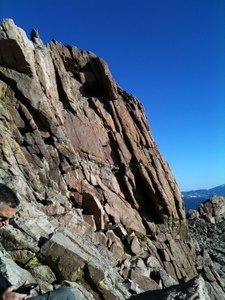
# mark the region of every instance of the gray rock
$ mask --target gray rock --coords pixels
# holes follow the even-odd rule
[[[33,276],[26,270],[20,267],[12,260],[4,256],[0,250],[0,270],[4,277],[6,277],[13,286],[14,284],[17,288],[18,287],[24,283],[27,280],[31,282],[35,282],[35,280]]]
[[[75,282],[63,281],[62,284],[62,286],[65,286],[70,288],[75,294],[77,298],[77,299],[82,300],[94,300],[94,299],[93,295],[86,290],[83,286]]]
[[[133,300],[149,300],[147,299],[156,300],[171,300],[173,299],[192,300],[196,299],[201,300],[210,300],[212,299],[209,294],[204,280],[202,277],[196,277],[189,281],[185,284],[176,285],[162,290],[146,292],[135,296],[132,296],[128,299]],[[221,299],[223,298],[219,298],[217,299]]]

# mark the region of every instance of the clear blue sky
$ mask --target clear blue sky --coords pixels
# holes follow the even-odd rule
[[[64,44],[71,44],[81,49],[92,51],[106,61],[117,83],[129,93],[135,95],[144,106],[153,136],[165,160],[169,163],[182,191],[205,188],[210,188],[225,183],[225,0],[219,0],[45,0],[0,0],[0,18],[12,18],[17,26],[22,27],[29,37],[31,29],[37,28],[44,44],[54,38]]]

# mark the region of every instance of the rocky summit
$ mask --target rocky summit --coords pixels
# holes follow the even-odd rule
[[[85,299],[151,299],[186,299],[224,299],[225,295],[219,275],[212,263],[210,277],[203,271],[205,254],[198,253],[196,244],[190,235],[182,198],[179,188],[168,164],[161,155],[151,134],[145,111],[138,99],[124,91],[114,80],[105,61],[94,54],[71,45],[65,46],[54,40],[44,45],[36,29],[32,30],[30,40],[23,30],[15,25],[12,19],[4,19],[0,27],[0,180],[16,191],[21,202],[20,207],[11,225],[0,229],[0,269],[13,284],[20,285],[27,279],[38,282],[40,291],[44,292],[60,285],[70,286],[80,300]]]

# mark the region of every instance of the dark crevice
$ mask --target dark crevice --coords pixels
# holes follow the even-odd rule
[[[71,112],[72,114],[76,114],[76,112],[72,107],[70,104],[70,102],[66,93],[64,90],[59,73],[58,74],[58,70],[54,65],[55,71],[56,79],[58,95],[59,95],[59,99],[63,105],[64,109]]]
[[[160,190],[159,189],[159,185],[160,184],[161,187],[161,180],[157,177],[159,183],[159,184],[157,184],[154,185],[154,187],[156,191],[158,196],[158,200],[157,203],[160,203],[163,208],[164,212],[165,215],[165,212],[168,217],[169,215],[169,209],[166,204],[165,201],[164,197]],[[148,175],[151,180],[152,178],[153,185],[155,181],[156,180],[154,180],[152,175],[149,169],[147,168]],[[153,159],[151,163],[154,170],[157,170],[157,165],[156,167],[155,163]],[[157,176],[159,175],[159,171],[155,173],[157,174]],[[160,214],[162,215],[163,213],[161,210]]]
[[[102,300],[106,299],[104,297],[99,291],[96,284],[92,278],[92,275],[90,273],[89,266],[90,265],[86,264],[83,270],[84,274],[84,278],[87,285],[88,283],[88,285],[96,295],[98,298],[96,299]],[[91,268],[91,265],[90,266]]]
[[[139,212],[144,215],[146,220],[152,222],[158,223],[162,223],[163,222],[162,217],[161,218],[162,213],[159,209],[161,201],[161,199],[156,188],[157,186],[153,187],[156,189],[155,192],[150,188],[148,180],[142,173],[139,169],[139,166],[134,173],[135,177],[136,186],[136,190],[134,192],[134,196],[136,200],[140,206]]]

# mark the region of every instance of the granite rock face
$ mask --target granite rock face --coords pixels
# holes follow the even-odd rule
[[[122,90],[113,79],[106,62],[92,53],[78,49],[73,46],[65,46],[53,40],[44,46],[36,29],[32,31],[30,40],[22,29],[18,28],[11,19],[4,19],[0,28],[0,182],[7,184],[16,191],[21,201],[21,206],[12,225],[1,230],[2,255],[11,259],[31,273],[39,283],[42,291],[52,288],[55,282],[68,285],[79,295],[79,299],[127,299],[130,295],[150,290],[160,289],[192,279],[198,274],[196,249],[190,238],[182,198],[178,186],[169,166],[159,152],[151,134],[144,110],[140,102],[133,96]]]

